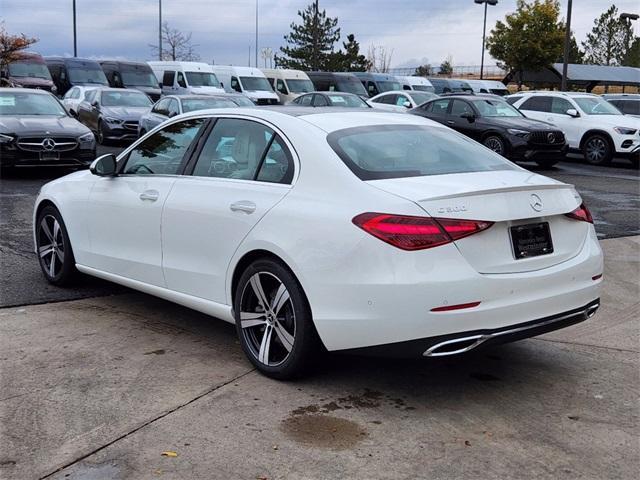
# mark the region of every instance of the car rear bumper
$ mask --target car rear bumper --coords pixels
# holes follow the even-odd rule
[[[591,318],[596,312],[601,304],[599,298],[581,307],[554,315],[497,329],[485,329],[462,332],[408,341],[341,351],[343,353],[401,358],[438,357],[464,354],[482,348],[516,341],[536,336],[570,326]]]
[[[389,258],[378,256],[375,262],[358,260],[357,255],[349,261],[350,269],[335,271],[332,278],[333,284],[306,285],[305,289],[312,307],[315,326],[327,349],[333,351],[386,345],[452,335],[464,335],[470,332],[507,330],[519,325],[562,314],[588,305],[600,297],[603,267],[602,252],[592,227],[576,256],[552,266],[532,271],[517,273],[483,274],[477,272],[451,243],[440,247],[421,252],[392,252]],[[444,311],[433,311],[434,308],[465,304],[479,302],[478,306]],[[354,274],[354,264],[359,273]]]

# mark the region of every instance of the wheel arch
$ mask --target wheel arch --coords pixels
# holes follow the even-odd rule
[[[590,129],[582,135],[579,145],[580,150],[582,150],[586,141],[590,136],[595,135],[601,135],[606,138],[609,144],[612,149],[615,155],[615,144],[610,134],[604,130],[600,129]]]

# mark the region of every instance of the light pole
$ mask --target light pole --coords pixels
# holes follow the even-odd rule
[[[158,56],[158,60],[161,61],[163,60],[162,49],[162,0],[159,0],[159,29],[158,33],[159,37],[159,43],[158,47],[159,51]]]
[[[480,75],[480,79],[483,79],[484,54],[485,50],[486,25],[487,11],[488,5],[494,6],[498,4],[498,0],[474,0],[474,3],[479,4],[484,4],[484,13],[483,30],[482,47],[481,64]]]
[[[568,60],[570,47],[571,27],[572,0],[568,0],[567,18],[566,22],[565,35],[563,57],[563,67],[561,83],[561,91],[566,91],[567,89]]]
[[[258,0],[256,0],[255,21],[255,67],[258,68]]]
[[[74,57],[77,57],[77,37],[76,16],[76,0],[73,0],[73,41],[74,53]]]

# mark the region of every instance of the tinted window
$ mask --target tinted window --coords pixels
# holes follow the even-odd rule
[[[522,98],[521,96],[511,96],[505,99],[510,105],[512,105]]]
[[[375,83],[371,81],[368,81],[367,84],[367,89],[369,96],[373,96],[378,94],[380,92],[379,91]]]
[[[640,100],[611,100],[610,102],[617,108],[624,113],[630,115],[640,115]]]
[[[569,101],[563,98],[557,97],[553,97],[552,101],[552,105],[551,109],[552,113],[562,114],[566,114],[567,110],[574,108]]]
[[[170,125],[150,136],[132,150],[129,155],[122,173],[143,175],[150,174],[163,174],[167,175],[176,174],[180,171],[182,163],[190,145],[204,123],[204,119],[193,119]]]
[[[158,84],[157,80],[155,76],[151,71],[147,71],[140,69],[135,69],[127,70],[123,69],[122,74],[122,83],[126,86],[139,86],[157,88]]]
[[[98,67],[82,66],[78,65],[79,66],[70,65],[68,68],[69,78],[72,83],[92,83],[104,85],[108,85],[106,77],[102,69]]]
[[[355,175],[364,180],[473,172],[518,169],[513,164],[470,139],[447,129],[414,125],[380,125],[339,130],[332,133],[327,137],[329,144]]]
[[[374,100],[370,100],[375,103],[388,104],[394,104],[395,95],[394,94],[390,94],[388,95],[383,95]]]
[[[187,87],[184,75],[182,72],[178,72],[177,75],[177,83],[180,87],[185,88]]]
[[[283,80],[279,79],[278,79],[276,83],[277,83],[277,91],[283,94],[288,94],[286,87]]]
[[[472,114],[474,113],[472,108],[466,101],[455,99],[453,103],[451,111],[451,115],[456,116],[460,116],[464,114]]]
[[[434,114],[437,115],[446,115],[449,106],[450,100],[446,99],[440,99],[442,100],[437,100],[431,103],[432,107],[430,111]]]
[[[165,71],[163,75],[163,81],[162,79],[163,86],[167,86],[170,87],[174,85],[174,83],[175,71]]]
[[[292,158],[282,139],[276,135],[267,151],[258,173],[256,180],[272,183],[279,183],[290,184],[293,178],[294,167]]]
[[[220,119],[216,123],[205,143],[199,156],[193,172],[193,176],[199,176],[251,180],[255,179],[258,168],[266,148],[274,134],[273,130],[266,126],[256,122],[240,119]]]
[[[312,105],[311,104],[311,102],[313,98],[313,95],[306,95],[302,96],[295,100],[301,105],[306,106]]]
[[[326,106],[328,105],[327,101],[324,96],[316,94],[313,99],[312,105],[315,107],[322,106]]]
[[[238,80],[237,77],[231,77],[231,83],[230,85],[232,89],[238,92],[242,92],[242,89]]]
[[[545,96],[532,96],[525,101],[519,108],[522,110],[538,111],[551,113],[552,97]]]

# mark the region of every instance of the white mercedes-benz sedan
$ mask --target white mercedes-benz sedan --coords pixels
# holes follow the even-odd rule
[[[459,354],[484,346],[533,336],[586,320],[598,309],[604,262],[590,214],[573,187],[520,168],[481,145],[441,125],[413,115],[281,106],[280,108],[209,110],[178,116],[151,131],[117,157],[108,154],[97,159],[88,171],[77,172],[44,185],[37,199],[34,214],[34,235],[39,262],[49,283],[67,285],[78,271],[131,287],[234,323],[246,356],[263,373],[280,379],[300,375],[321,350],[427,357]]]

